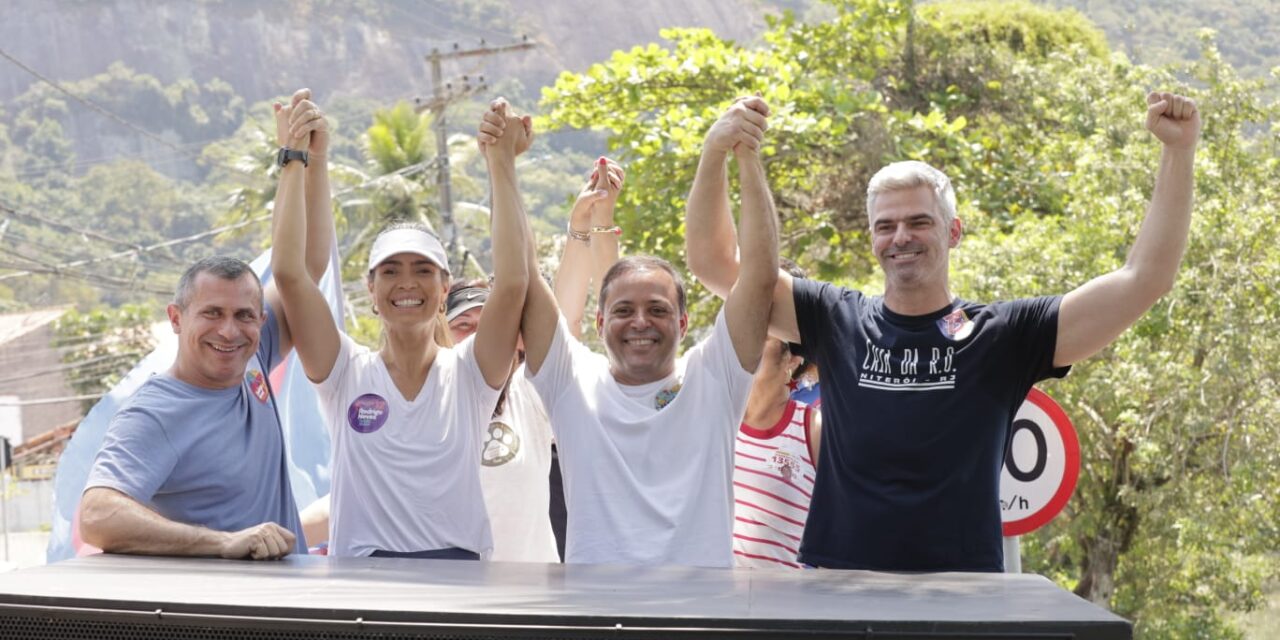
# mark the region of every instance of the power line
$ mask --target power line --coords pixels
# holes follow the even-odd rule
[[[169,294],[169,290],[139,283],[137,278],[122,278],[56,268],[40,264],[18,264],[0,260],[0,268],[23,270],[28,274],[56,275],[81,280],[97,286],[123,291],[134,292],[143,292],[161,295]],[[0,247],[0,251],[11,252]]]
[[[0,268],[11,269],[24,269],[23,275],[57,275],[85,281],[96,286],[103,287],[120,291],[148,293],[158,295],[167,295],[172,292],[168,289],[139,284],[135,281],[70,271],[61,270],[45,267],[34,267],[30,265],[16,264],[0,261]]]
[[[40,355],[52,353],[60,358],[70,354],[96,348],[127,345],[130,340],[124,338],[112,339],[112,332],[100,332],[76,337],[74,341],[60,338],[55,335],[50,344],[36,343],[18,348],[0,348],[0,354],[4,359],[21,360],[29,356]]]
[[[15,382],[71,370],[79,370],[98,363],[120,360],[126,356],[139,355],[144,355],[143,352],[123,352],[118,354],[108,354],[71,363],[64,363],[56,366],[28,372],[0,379],[0,384]]]
[[[532,49],[537,46],[525,36],[518,42],[502,45],[490,46],[482,39],[478,48],[463,49],[455,42],[451,49],[443,52],[439,49],[434,49],[425,57],[430,65],[433,86],[431,99],[418,110],[427,109],[432,110],[436,134],[438,170],[437,177],[440,212],[447,251],[451,252],[461,246],[452,211],[452,193],[446,112],[446,107],[452,102],[470,93],[470,84],[467,80],[462,91],[455,91],[451,83],[445,83],[442,73],[443,62],[468,58],[482,58],[500,54]],[[466,264],[466,253],[463,253],[463,264]],[[482,76],[480,84],[485,84]]]
[[[128,121],[93,101],[78,95],[65,88],[59,83],[39,73],[1,48],[0,56],[5,58],[34,77],[77,102],[151,140],[178,151],[183,151],[177,145]]]
[[[39,405],[58,404],[76,401],[93,400],[103,398],[107,393],[98,393],[94,394],[89,394],[70,396],[43,398],[32,400],[21,400],[13,401],[4,399],[0,399],[0,406],[18,406],[18,407]]]
[[[59,274],[77,276],[65,270],[128,258],[135,258],[159,249],[188,243],[271,219],[271,213],[259,216],[192,235],[168,240],[145,246],[115,240],[99,234],[94,234],[104,240],[131,247],[127,250],[96,258],[79,260],[56,265],[51,265],[13,250],[0,247],[0,251],[4,251],[40,266],[13,265],[0,263],[0,267],[19,270],[12,273],[0,275],[0,281],[36,274]],[[364,182],[335,192],[332,197],[336,198],[376,184],[392,176],[405,176],[420,172],[435,163],[434,159],[409,165],[390,173],[375,177]],[[0,203],[0,210],[16,215],[24,215],[48,225],[78,233],[84,231],[38,216],[20,213]],[[167,295],[168,291],[149,290]],[[116,284],[129,284],[117,279]],[[84,277],[105,277],[83,274]]]
[[[183,143],[175,146],[184,147],[196,147],[179,152],[168,150],[163,150],[152,152],[140,151],[136,153],[122,153],[109,156],[102,156],[95,158],[73,160],[69,163],[73,169],[104,164],[124,160],[140,160],[151,164],[156,163],[167,164],[195,157],[202,151],[204,146],[224,140],[225,138],[213,139]],[[47,175],[60,169],[52,168],[48,169],[26,171],[14,174],[14,178],[20,179]]]
[[[137,249],[139,244],[117,239],[95,231],[79,228],[35,214],[19,211],[0,202],[0,212],[19,218],[27,220],[33,220],[41,224],[60,230],[95,239],[119,246]]]
[[[7,242],[15,246],[29,247],[38,250],[44,255],[60,259],[68,259],[74,254],[65,248],[52,246],[32,237],[22,233],[18,233],[13,229],[9,229],[0,240],[0,241]]]
[[[169,240],[96,258],[80,260],[49,267],[55,273],[64,269],[81,267],[125,258],[129,258],[160,249],[192,242],[232,230],[270,219],[270,214],[265,215],[184,237]],[[31,271],[19,272],[0,275],[0,281],[6,280],[30,274]]]
[[[182,147],[196,145],[196,142],[189,142],[179,145],[142,128],[94,101],[78,95],[54,80],[46,77],[42,74],[16,58],[6,50],[0,48],[0,58],[4,58],[42,82],[92,110],[128,128],[146,138],[178,152],[179,156],[196,157],[201,150],[190,150]],[[41,172],[34,175],[43,175],[51,172]],[[222,162],[220,166],[229,166]],[[234,166],[229,167],[234,170]]]
[[[75,255],[82,255],[84,251],[76,252],[71,252],[63,248],[46,244],[24,233],[14,233],[11,229],[1,241],[11,241],[11,244],[25,248],[29,247],[38,250],[44,257],[60,261],[71,259]],[[180,270],[170,265],[179,263],[171,256],[163,254],[157,254],[169,261],[165,264],[137,261],[138,265],[144,268],[150,273],[178,275]],[[40,266],[48,266],[48,262],[24,256],[20,256]],[[15,250],[14,255],[18,255]]]

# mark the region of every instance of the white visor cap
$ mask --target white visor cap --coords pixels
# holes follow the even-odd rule
[[[426,258],[447,272],[450,271],[445,251],[439,239],[432,234],[423,230],[408,228],[401,228],[380,234],[375,241],[369,255],[368,272],[372,272],[378,265],[395,255],[402,253],[410,253]]]

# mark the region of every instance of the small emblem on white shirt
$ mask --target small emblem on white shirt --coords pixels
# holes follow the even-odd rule
[[[679,382],[674,385],[661,390],[655,395],[654,402],[655,409],[661,410],[675,399],[682,386]]]
[[[482,454],[482,466],[495,467],[504,465],[514,459],[520,450],[521,442],[519,435],[508,425],[499,421],[492,421],[488,428]]]
[[[768,466],[775,470],[787,480],[791,481],[798,471],[799,467],[799,462],[794,454],[779,448],[773,451],[768,460]]]

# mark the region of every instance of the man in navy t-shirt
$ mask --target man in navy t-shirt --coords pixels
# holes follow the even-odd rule
[[[781,274],[774,295],[769,331],[778,338],[800,344],[804,356],[819,365],[824,426],[815,488],[799,556],[802,562],[828,568],[921,571],[1001,571],[1003,567],[998,483],[1013,417],[1035,382],[1065,375],[1070,365],[1100,351],[1143,315],[1172,285],[1187,241],[1193,188],[1193,157],[1201,123],[1194,102],[1178,95],[1155,92],[1148,96],[1146,126],[1164,146],[1151,204],[1125,266],[1088,282],[1065,295],[982,304],[956,298],[948,288],[949,252],[961,242],[962,224],[955,214],[955,193],[945,174],[921,162],[899,162],[885,167],[869,181],[867,203],[873,251],[885,274],[885,296],[872,297],[855,290]],[[721,296],[737,271],[722,159],[702,157],[689,202],[686,223],[689,266],[701,281]]]

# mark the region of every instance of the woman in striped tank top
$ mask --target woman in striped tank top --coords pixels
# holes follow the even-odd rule
[[[768,337],[755,376],[745,415],[735,442],[734,495],[735,499],[734,546],[735,566],[759,568],[801,568],[796,560],[814,483],[821,415],[815,408],[792,399],[790,385],[793,373],[803,360],[790,352],[787,344]]]

